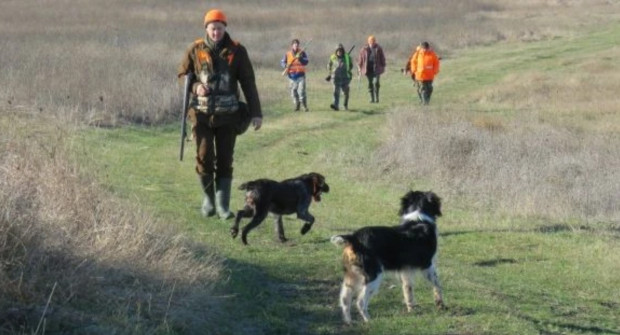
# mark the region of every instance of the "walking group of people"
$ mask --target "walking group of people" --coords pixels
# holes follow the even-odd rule
[[[205,12],[204,21],[205,36],[194,41],[185,52],[177,73],[178,78],[194,74],[190,87],[192,98],[186,115],[191,123],[192,138],[196,141],[196,170],[204,196],[201,209],[204,216],[218,216],[223,219],[229,219],[234,216],[229,207],[233,170],[233,156],[236,139],[250,123],[256,131],[262,127],[262,111],[253,68],[245,47],[232,39],[226,31],[228,22],[225,13],[218,9],[213,9]],[[291,41],[291,48],[280,61],[288,78],[295,111],[309,111],[306,92],[305,69],[309,62],[308,56],[297,38]],[[404,74],[410,74],[416,83],[421,102],[428,105],[432,92],[432,80],[439,71],[439,60],[427,42],[423,42],[408,60]],[[334,53],[329,57],[327,81],[332,81],[334,88],[331,109],[340,110],[340,91],[343,93],[342,107],[348,110],[353,64],[350,54],[353,48],[348,51],[339,43]],[[359,76],[366,75],[371,103],[380,103],[380,76],[384,73],[386,65],[385,54],[372,34],[359,53],[356,64]],[[239,101],[239,86],[243,92],[245,103]]]
[[[432,83],[435,75],[439,72],[439,58],[431,48],[428,42],[422,42],[410,56],[403,71],[404,75],[411,75],[421,103],[425,105],[429,104],[433,89]],[[308,56],[305,50],[301,48],[299,39],[292,39],[291,48],[283,57],[280,63],[289,79],[289,86],[295,111],[299,111],[302,104],[305,112],[309,111],[307,104],[306,83],[305,79],[306,67],[309,62]],[[324,80],[333,82],[333,101],[329,107],[336,111],[340,109],[340,97],[342,91],[343,99],[342,107],[347,111],[349,106],[350,86],[354,63],[350,54],[353,48],[347,52],[343,44],[338,44],[337,48],[329,58],[327,69],[329,74]],[[380,97],[380,78],[386,67],[386,59],[382,48],[376,41],[375,36],[369,35],[367,42],[360,51],[356,63],[359,78],[363,75],[367,78],[370,103],[379,103]]]

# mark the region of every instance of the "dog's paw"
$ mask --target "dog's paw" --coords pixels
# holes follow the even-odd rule
[[[436,301],[435,303],[437,311],[438,310],[446,310],[448,309],[446,305],[440,300],[441,301]]]
[[[230,231],[231,236],[233,239],[237,237],[238,233],[238,228],[231,228]]]
[[[418,304],[412,303],[414,304],[407,304],[406,307],[406,311],[407,313],[411,313],[416,311],[420,309],[420,306]]]
[[[301,234],[304,235],[311,229],[312,225],[312,224],[307,223],[305,224],[304,224],[301,230]]]

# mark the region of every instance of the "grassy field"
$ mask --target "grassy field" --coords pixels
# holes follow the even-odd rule
[[[271,0],[249,5],[242,1],[214,2],[230,10],[232,35],[247,45],[255,64],[265,117],[263,129],[243,135],[237,141],[233,187],[254,178],[282,179],[312,171],[324,173],[332,191],[310,207],[318,222],[306,236],[299,235],[300,222],[292,217],[285,218],[286,244],[277,243],[271,218],[249,235],[247,247],[229,237],[230,222],[200,216],[201,194],[193,166],[193,144],[187,143],[184,162],[178,162],[179,96],[173,73],[181,51],[192,38],[204,3],[114,1],[109,5],[86,1],[72,8],[69,1],[59,1],[48,9],[34,1],[3,3],[2,21],[0,138],[0,333],[168,334],[620,334],[620,171],[619,65],[618,4],[604,1],[459,2],[388,1],[382,4],[351,0],[328,6],[321,1],[308,1],[293,5]],[[398,280],[390,274],[370,305],[371,323],[343,326],[337,301],[341,279],[340,250],[329,242],[329,236],[367,225],[396,225],[399,197],[411,189],[433,190],[444,199],[443,216],[439,221],[439,274],[448,310],[435,311],[430,286],[419,277],[414,291],[419,305],[412,314],[406,313]],[[331,86],[324,81],[324,63],[336,39],[350,44],[362,41],[371,32],[389,52],[388,71],[382,78],[382,104],[369,104],[363,83],[353,82],[350,111],[330,111]],[[275,64],[290,39],[314,31],[309,80],[309,113],[292,113],[285,82]],[[413,41],[429,37],[444,57],[430,108],[419,106],[410,80],[399,73]],[[232,209],[241,208],[244,192],[233,189]],[[36,74],[31,82],[18,80],[30,73]]]
[[[416,122],[402,122],[406,116],[433,125],[434,132],[442,128],[435,124],[489,115],[508,127],[510,120],[530,121],[532,112],[503,107],[502,111],[472,102],[460,103],[513,73],[523,53],[535,58],[550,53],[565,61],[578,60],[581,55],[562,51],[571,43],[596,52],[585,38],[545,44],[546,48],[534,44],[497,46],[463,53],[459,58],[447,60],[442,75],[447,79],[438,79],[434,106],[424,109],[415,105],[409,81],[392,71],[384,77],[385,104],[368,105],[365,92],[354,92],[349,112],[328,112],[329,89],[316,78],[311,83],[310,113],[288,113],[283,107],[268,108],[264,129],[241,136],[237,145],[234,185],[259,177],[280,179],[315,170],[326,175],[332,190],[321,202],[313,204],[312,211],[318,219],[311,233],[302,237],[297,233],[301,226],[293,217],[285,221],[290,243],[282,245],[276,241],[271,220],[249,235],[250,247],[228,237],[229,223],[199,216],[200,195],[189,150],[183,163],[176,162],[178,130],[175,126],[89,131],[84,139],[85,147],[98,146],[97,156],[85,155],[99,164],[104,181],[116,193],[131,199],[183,226],[198,240],[214,248],[226,258],[230,278],[221,287],[231,314],[216,333],[301,334],[537,334],[619,334],[618,322],[620,273],[617,216],[617,203],[601,216],[598,212],[581,221],[581,211],[558,217],[544,211],[565,206],[546,197],[533,199],[550,202],[523,214],[520,195],[511,193],[514,199],[503,199],[503,193],[491,193],[500,200],[471,204],[467,190],[443,180],[448,173],[434,174],[428,170],[443,169],[437,165],[424,167],[428,178],[409,179],[408,169],[417,169],[421,161],[440,164],[431,157],[399,164],[404,172],[387,177],[366,170],[377,168],[376,154],[384,144],[389,119],[412,125]],[[420,308],[413,314],[405,314],[398,282],[394,277],[388,277],[383,289],[371,304],[372,322],[368,325],[341,326],[337,301],[341,272],[339,263],[340,251],[327,242],[330,235],[368,225],[396,224],[398,199],[409,188],[432,189],[445,197],[444,216],[440,221],[440,272],[449,308],[446,312],[435,312],[429,286],[421,281],[416,287]],[[552,129],[561,129],[575,122],[550,109],[539,111],[541,118],[553,117]],[[467,68],[478,68],[478,73],[490,73],[486,78],[452,79]],[[596,117],[580,123],[582,136],[591,136],[590,129],[606,121]],[[484,72],[487,62],[479,62],[480,54],[493,54],[502,63]],[[539,168],[534,159],[522,156],[514,162],[520,169]],[[451,145],[441,141],[448,134],[436,134],[438,138],[424,138],[435,149]],[[239,190],[232,199],[232,208],[241,208],[243,197]],[[275,73],[260,73],[268,84],[280,80]],[[609,129],[606,139],[618,143],[618,129]],[[617,173],[608,171],[612,175],[610,192],[617,191]],[[613,153],[610,162],[617,162],[617,149],[607,147]],[[486,184],[479,192],[492,192],[492,185]],[[551,65],[545,75],[561,71]],[[616,121],[617,115],[611,114],[606,122]],[[606,34],[620,36],[615,28]],[[514,56],[502,55],[509,48]],[[547,194],[564,190],[551,188]],[[461,170],[463,174],[481,172]],[[609,198],[618,194],[603,193]]]

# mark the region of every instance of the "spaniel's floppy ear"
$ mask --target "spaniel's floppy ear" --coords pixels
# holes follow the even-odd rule
[[[325,182],[325,178],[324,176],[320,174],[315,172],[312,172],[307,175],[311,176],[312,181],[314,186],[316,187],[320,187],[323,192],[327,193],[329,190],[329,188]]]
[[[325,178],[320,174],[315,172],[312,172],[308,175],[312,176],[314,182],[317,183],[323,183]]]
[[[398,215],[401,216],[404,214],[405,214],[405,210],[407,206],[408,201],[406,195],[405,197],[401,197],[401,205],[398,212]]]
[[[428,202],[436,212],[435,215],[440,216],[442,216],[441,207],[441,198],[431,191],[427,191],[429,192],[426,192],[426,198]]]
[[[411,201],[410,199],[413,192],[411,191],[410,191],[407,193],[402,197],[401,198],[401,205],[398,214],[400,216],[404,215],[408,209],[409,205],[410,205]]]

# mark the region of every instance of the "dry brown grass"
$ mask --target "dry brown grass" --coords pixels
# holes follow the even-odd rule
[[[596,54],[593,59],[577,65],[577,73],[558,75],[530,72],[509,75],[498,84],[472,95],[471,101],[482,106],[500,106],[504,108],[521,111],[528,115],[531,111],[542,111],[542,118],[553,123],[561,123],[590,131],[620,132],[620,118],[617,114],[617,110],[620,100],[616,92],[620,92],[620,68],[616,65],[608,64],[608,60],[600,59],[596,60]],[[614,54],[620,57],[620,50]]]
[[[404,110],[397,111],[390,119],[388,130],[392,135],[376,157],[376,169],[386,178],[405,181],[429,180],[433,188],[438,189],[450,200],[464,198],[468,208],[503,215],[533,217],[562,221],[578,220],[582,222],[620,222],[620,207],[617,196],[620,192],[620,171],[615,167],[620,166],[620,132],[593,133],[543,122],[535,114],[513,120],[455,113],[450,110],[416,111]]]
[[[150,333],[157,329],[196,333],[215,321],[212,287],[221,277],[222,266],[220,260],[202,246],[196,244],[176,231],[171,223],[162,222],[140,209],[138,204],[129,204],[111,197],[81,168],[69,162],[66,142],[68,129],[46,118],[51,126],[41,126],[10,114],[0,117],[3,132],[0,138],[0,272],[0,333],[13,332],[35,333],[40,320],[45,320],[47,332],[69,333]],[[51,297],[53,307],[45,312],[47,297]]]

